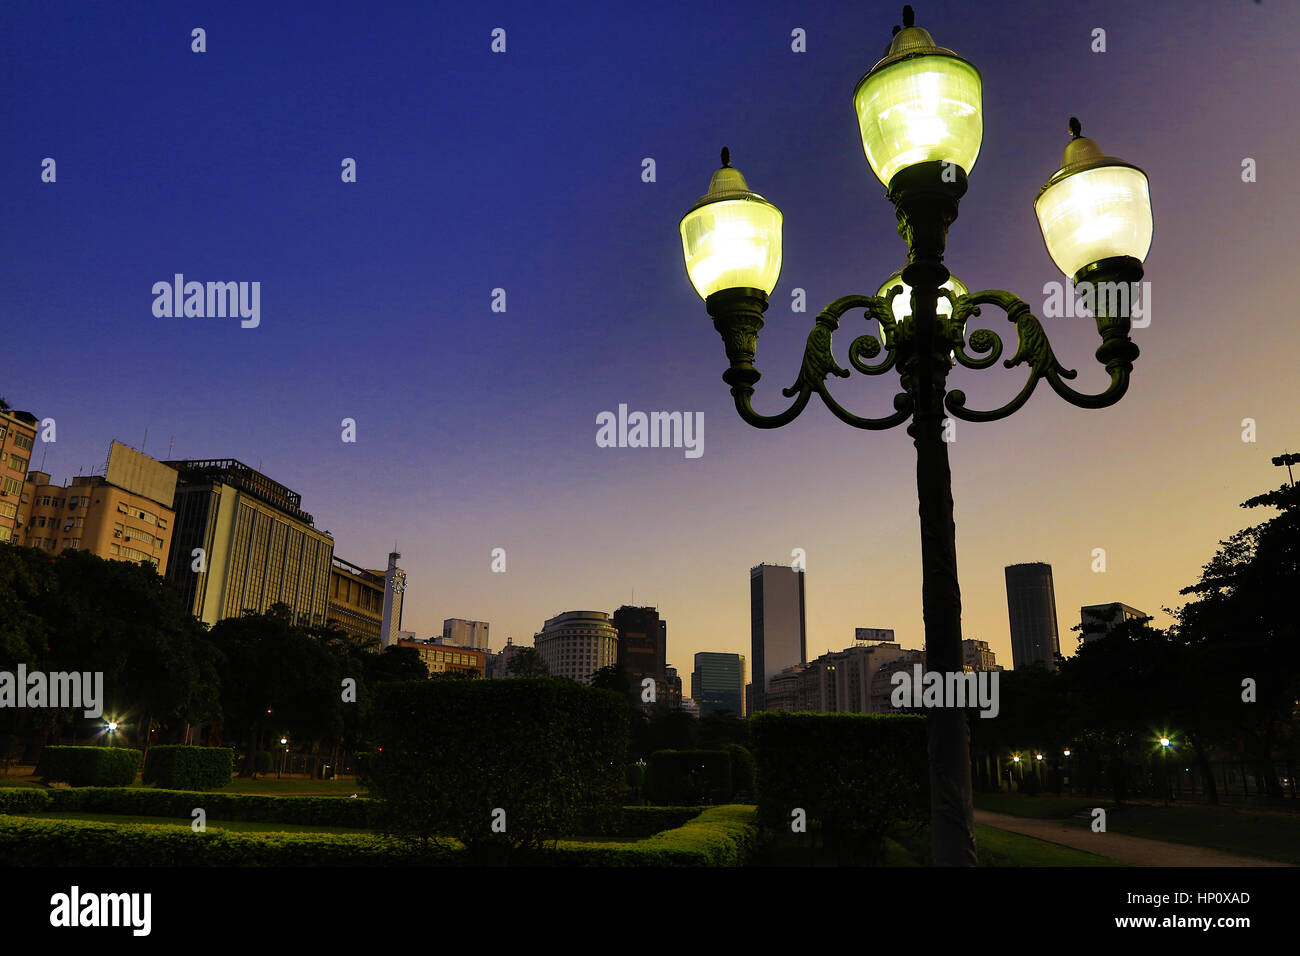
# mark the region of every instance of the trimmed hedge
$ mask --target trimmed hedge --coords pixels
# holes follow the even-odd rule
[[[386,827],[396,834],[424,838],[453,837],[467,846],[475,860],[503,860],[513,851],[535,849],[565,834],[606,832],[620,813],[628,732],[628,701],[620,694],[554,678],[522,678],[503,681],[417,681],[380,685],[375,692],[372,736],[377,745],[372,792],[387,803]],[[505,833],[492,831],[502,816],[496,810],[504,810]]]
[[[229,748],[176,745],[158,745],[151,748],[147,756],[141,782],[172,790],[203,791],[217,789],[229,785],[233,772],[233,752]]]
[[[682,826],[633,843],[611,844],[561,842],[539,854],[538,863],[554,866],[745,866],[752,857],[758,844],[759,827],[756,808],[751,806],[728,805],[708,808]]]
[[[363,834],[283,833],[251,833],[217,830],[196,833],[188,826],[38,819],[0,815],[0,857],[10,866],[130,867],[135,866],[312,866],[389,866],[453,862],[456,851]]]
[[[664,750],[653,752],[648,763],[646,778],[646,797],[650,804],[675,806],[728,803],[732,797],[731,757],[726,750]]]
[[[42,751],[36,773],[46,782],[65,782],[74,787],[97,786],[110,787],[127,786],[134,783],[143,754],[135,749],[103,747],[46,746]]]
[[[51,790],[46,792],[50,799],[49,810],[145,816],[173,817],[189,821],[194,808],[202,807],[212,821],[224,820],[363,828],[377,828],[384,816],[378,801],[367,798],[300,796],[291,797],[131,788],[88,788],[79,790]]]
[[[190,823],[193,809],[202,806],[211,822],[230,821],[278,823],[380,830],[385,819],[382,802],[369,798],[246,795],[128,788],[92,788],[70,789],[0,788],[0,814],[25,814],[52,811],[77,811],[101,814],[167,817]],[[616,824],[596,832],[620,836],[642,838],[679,827],[703,811],[703,807],[666,807],[626,806]]]
[[[886,837],[907,821],[924,818],[929,796],[926,725],[923,715],[801,714],[764,712],[755,715],[750,722],[756,757],[759,819],[764,827],[786,830],[791,826],[793,809],[802,808],[810,821],[819,821],[826,847],[834,846],[841,862],[870,863],[883,859]]]
[[[26,787],[24,788],[0,788],[0,814],[20,814],[41,812],[51,809],[49,791]]]
[[[288,797],[129,788],[88,788],[68,789],[0,788],[0,813],[19,814],[49,811],[72,811],[139,816],[172,817],[189,822],[194,808],[202,807],[213,821],[224,820],[374,829],[379,826],[384,813],[378,801],[367,798],[327,797]]]
[[[724,747],[730,758],[733,793],[731,798],[738,802],[753,803],[756,786],[756,764],[752,753],[743,746],[736,744],[729,744]]]
[[[614,832],[623,837],[649,837],[664,831],[676,829],[684,825],[703,811],[704,807],[649,806],[627,806],[622,809],[621,825]]]
[[[246,833],[216,830],[196,833],[188,826],[104,823],[72,820],[46,820],[0,815],[0,857],[10,866],[128,867],[137,866],[417,866],[465,864],[472,859],[460,846],[374,836],[303,833]],[[529,860],[548,866],[743,866],[752,857],[758,840],[757,812],[752,806],[711,807],[680,827],[634,843],[613,844],[562,842],[532,855]]]

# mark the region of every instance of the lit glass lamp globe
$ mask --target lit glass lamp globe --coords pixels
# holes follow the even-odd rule
[[[952,51],[936,46],[928,31],[912,25],[910,7],[904,10],[904,28],[895,34],[883,58],[858,82],[853,95],[864,151],[875,174],[886,187],[900,170],[925,161],[950,161],[970,174],[982,143],[982,81],[978,69]]]
[[[1064,274],[1078,280],[1082,269],[1102,260],[1125,256],[1143,262],[1152,242],[1153,222],[1147,175],[1139,168],[1114,157],[1106,156],[1092,139],[1081,136],[1079,120],[1070,118],[1071,140],[1065,149],[1061,167],[1042,188],[1034,204],[1049,255]]]
[[[779,209],[760,195],[749,190],[743,175],[730,165],[729,149],[723,148],[722,166],[713,174],[708,192],[691,207],[682,219],[680,225],[685,263],[689,278],[700,296],[706,299],[715,292],[733,288],[753,288],[770,295],[779,277],[782,257],[781,232],[783,218]]]
[[[901,278],[901,270],[897,270],[877,291],[877,297],[886,298],[890,289],[896,286],[901,286],[903,291],[893,299],[891,310],[896,324],[901,324],[911,311],[911,287]],[[968,294],[968,288],[956,277],[950,275],[949,279],[942,284],[941,288],[950,291],[956,298]],[[936,303],[936,314],[943,319],[952,315],[952,304],[945,296],[939,296]],[[886,339],[883,324],[880,329],[880,339],[883,345]]]

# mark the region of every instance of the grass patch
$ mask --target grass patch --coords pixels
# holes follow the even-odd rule
[[[1093,854],[976,823],[977,865],[993,867],[1042,866],[1121,866],[1125,864]],[[915,866],[929,866],[931,857],[930,830],[928,824],[903,830],[896,834],[897,840],[889,840],[890,865]]]
[[[1107,810],[1107,828],[1110,832],[1232,852],[1280,862],[1300,864],[1300,815],[1292,813],[1247,810],[1233,807],[1127,805]],[[1086,826],[1089,821],[1079,820],[1079,826]]]
[[[1100,806],[1110,807],[1109,799],[1102,798],[1041,796],[1030,796],[1001,793],[986,793],[976,792],[972,801],[977,809],[1017,816],[1041,819],[1065,819],[1082,810]]]
[[[977,854],[980,866],[1003,867],[1067,867],[1122,866],[1128,865],[1118,861],[1080,850],[1051,843],[1031,837],[977,824],[976,829]]]

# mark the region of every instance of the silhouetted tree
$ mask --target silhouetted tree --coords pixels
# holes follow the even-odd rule
[[[515,677],[541,677],[550,675],[549,667],[535,647],[525,647],[515,653],[509,662],[509,670],[511,675]]]

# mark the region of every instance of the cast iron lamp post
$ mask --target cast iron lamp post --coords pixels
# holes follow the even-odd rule
[[[916,448],[923,573],[923,608],[928,670],[962,671],[960,614],[950,469],[943,431],[945,416],[976,423],[1006,418],[1025,404],[1041,379],[1066,401],[1084,408],[1108,407],[1124,396],[1138,348],[1130,339],[1130,284],[1140,280],[1153,229],[1147,179],[1139,168],[1103,154],[1073,120],[1061,167],[1040,191],[1034,205],[1050,257],[1083,293],[1091,290],[1101,344],[1095,355],[1111,377],[1107,389],[1086,395],[1066,384],[1078,374],[1060,365],[1028,303],[1007,291],[968,292],[953,280],[943,261],[947,231],[956,215],[982,140],[981,76],[972,64],[935,44],[928,32],[914,25],[910,6],[883,57],[859,82],[853,95],[865,154],[895,208],[899,234],[908,244],[907,264],[874,295],[847,295],[833,300],[815,319],[797,379],[782,394],[795,400],[786,410],[771,416],[758,414],[750,403],[761,374],[754,366],[758,333],[781,266],[781,214],[775,205],[750,190],[725,149],[708,191],[681,219],[681,232],[687,272],[721,335],[730,366],[723,374],[741,419],[758,428],[778,428],[797,418],[815,392],[836,417],[857,429],[884,430],[906,422]],[[936,707],[928,715],[933,860],[936,865],[975,865],[968,727],[962,710]],[[966,322],[988,303],[1003,311],[1015,327],[1019,346],[1004,366],[1028,365],[1029,376],[1018,395],[1000,409],[969,409],[964,392],[945,387],[954,360],[969,369],[988,369],[1003,353],[1001,337],[988,329],[966,333]],[[854,338],[848,349],[848,365],[867,376],[898,370],[902,389],[894,398],[892,415],[864,418],[845,410],[829,393],[826,377],[851,375],[833,357],[832,336],[845,312],[864,309],[870,331]]]

